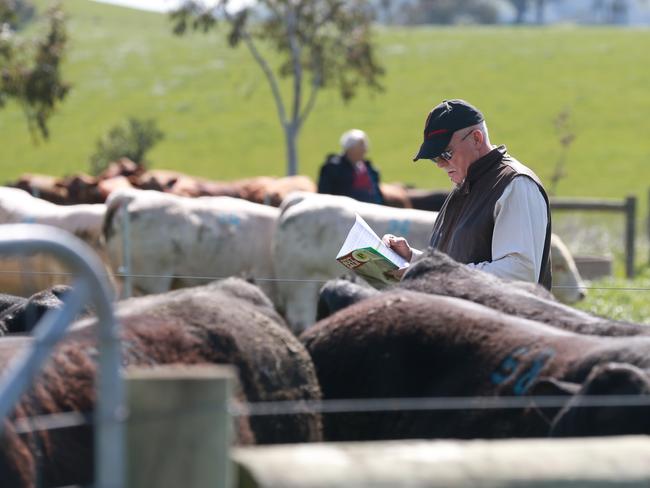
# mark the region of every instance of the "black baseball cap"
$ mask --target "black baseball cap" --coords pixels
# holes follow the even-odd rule
[[[420,148],[413,161],[420,159],[431,159],[440,155],[447,147],[455,131],[478,124],[484,120],[483,114],[475,107],[463,100],[459,99],[453,99],[451,100],[445,100],[431,110],[425,122],[424,135],[424,139]]]

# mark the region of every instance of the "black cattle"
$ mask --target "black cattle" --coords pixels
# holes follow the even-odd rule
[[[25,302],[26,298],[4,293],[0,293],[0,314],[9,308],[17,304]]]
[[[116,313],[122,325],[123,366],[151,367],[162,364],[233,364],[238,374],[238,399],[245,402],[319,400],[320,392],[313,364],[303,345],[291,334],[286,325],[273,310],[272,305],[259,289],[241,280],[231,279],[201,287],[184,289],[160,295],[136,298],[119,303]],[[0,485],[5,486],[62,486],[93,483],[93,433],[90,426],[67,428],[17,435],[12,427],[16,419],[67,411],[90,412],[94,410],[94,380],[97,352],[95,343],[96,329],[92,318],[77,322],[64,343],[60,345],[28,394],[24,396],[6,425],[4,438],[0,446]],[[236,424],[237,439],[239,444],[318,441],[322,439],[320,414],[299,414],[278,416],[238,417]],[[7,362],[31,344],[29,338],[7,338],[0,341],[0,367],[6,367]],[[3,341],[14,341],[5,348]]]
[[[410,188],[406,188],[406,193],[411,204],[412,208],[416,209],[432,211],[440,211],[445,201],[449,194],[449,192],[445,190],[426,190]]]
[[[485,272],[468,267],[455,261],[445,254],[433,249],[428,249],[426,253],[408,269],[399,285],[400,288],[434,294],[461,298],[481,304],[512,315],[537,321],[582,334],[613,336],[630,336],[650,333],[650,328],[644,325],[612,320],[592,315],[553,300],[545,289],[538,285],[524,285],[505,281]]]
[[[614,320],[593,315],[558,302],[542,287],[533,283],[511,282],[500,279],[488,273],[468,267],[455,261],[445,254],[430,248],[424,255],[410,266],[400,283],[392,289],[403,289],[445,296],[455,297],[481,304],[508,314],[541,322],[574,332],[592,335],[619,336],[650,335],[650,327],[645,325]],[[324,304],[322,317],[354,302],[366,298],[367,294],[360,285],[351,284],[339,287],[337,282],[331,282],[327,288],[328,296],[323,298],[329,309]]]
[[[317,310],[316,321],[321,320],[331,315],[337,311],[376,294],[380,293],[361,279],[350,279],[347,277],[327,281],[320,290],[317,305]]]
[[[65,295],[71,288],[65,285],[57,285],[37,293],[26,299],[18,297],[14,297],[14,303],[0,311],[0,329],[5,333],[23,333],[30,332],[47,311],[54,309],[61,309],[63,306],[63,299]],[[9,295],[4,295],[4,297],[12,297]],[[1,303],[4,298],[0,298]]]
[[[577,334],[526,319],[507,315],[486,307],[464,300],[401,290],[378,294],[342,310],[308,329],[300,336],[314,360],[324,399],[374,399],[378,398],[527,396],[531,394],[569,395],[590,384],[590,373],[609,363],[626,363],[641,369],[650,368],[650,337],[605,337]],[[550,422],[559,409],[536,408],[532,399],[528,408],[491,409],[466,409],[372,413],[328,414],[323,417],[325,438],[329,441],[371,440],[401,438],[491,438],[545,436],[550,433]],[[604,393],[643,392],[645,387],[632,379],[621,376],[597,391]],[[599,428],[594,424],[602,418],[594,413],[577,432]],[[630,432],[612,419],[606,433]],[[635,428],[635,433],[650,433],[645,421]],[[629,408],[620,408],[618,414],[625,415]],[[645,415],[650,417],[650,408],[645,407]],[[558,420],[557,433],[562,423]]]
[[[596,396],[600,399],[606,399],[608,395],[620,395],[622,399],[643,400],[639,395],[644,395],[646,401],[650,403],[650,382],[648,371],[629,364],[615,363],[606,363],[595,367],[580,388],[555,418],[550,432],[552,436],[562,437],[618,435],[629,435],[643,433],[650,433],[650,405],[641,406],[617,405],[596,408],[592,405],[584,405],[591,397]]]

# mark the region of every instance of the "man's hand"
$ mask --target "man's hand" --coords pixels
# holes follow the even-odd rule
[[[385,234],[382,238],[383,243],[394,251],[399,255],[406,260],[410,262],[412,258],[413,254],[412,250],[406,239],[402,237],[395,236],[391,234]]]

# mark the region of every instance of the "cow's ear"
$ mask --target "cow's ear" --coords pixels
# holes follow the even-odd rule
[[[624,402],[639,395],[650,395],[650,379],[645,371],[633,365],[625,363],[607,363],[594,366],[579,392],[571,399],[554,420],[550,435],[563,437],[570,436],[645,434],[650,434],[650,405],[629,406]],[[588,396],[596,396],[599,400],[608,399],[608,405],[590,405]]]
[[[550,377],[540,378],[529,390],[528,393],[532,398],[532,408],[550,425],[558,413],[564,406],[564,403],[560,400],[565,397],[567,401],[580,390],[581,385],[563,381]],[[549,400],[549,404],[544,403],[547,398]],[[556,397],[552,399],[543,397]]]

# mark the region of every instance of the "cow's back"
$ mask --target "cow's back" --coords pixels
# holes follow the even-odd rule
[[[412,246],[418,248],[426,247],[437,214],[433,212],[396,208],[360,202],[345,196],[293,194],[288,197],[289,201],[283,203],[275,234],[274,253],[275,274],[277,278],[278,307],[285,312],[287,319],[295,330],[302,330],[315,321],[318,290],[324,282],[347,272],[335,259],[358,213],[380,237],[384,234],[389,233],[406,237]]]
[[[230,197],[211,197],[189,198],[149,191],[130,190],[119,195],[111,196],[109,206],[110,217],[104,225],[104,233],[112,265],[115,270],[123,263],[124,222],[119,215],[118,206],[127,204],[130,232],[131,270],[134,275],[134,290],[143,294],[160,292],[175,288],[200,285],[209,280],[235,275],[257,278],[272,278],[271,247],[272,237],[278,213],[277,209]],[[265,291],[273,295],[268,281]]]

